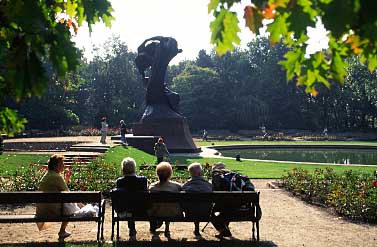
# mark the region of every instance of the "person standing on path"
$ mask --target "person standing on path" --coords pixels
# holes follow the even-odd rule
[[[165,144],[164,143],[163,138],[159,137],[157,144],[156,142],[154,146],[155,155],[157,158],[157,164],[158,164],[164,161],[164,158],[167,157],[167,158],[169,157],[169,153]]]
[[[125,138],[126,130],[126,125],[123,119],[122,121],[121,119],[120,124],[120,130],[121,140],[122,144],[126,144],[126,136]]]
[[[103,117],[101,121],[101,138],[100,142],[103,144],[106,144],[106,134],[107,136],[108,125],[106,121],[106,117]]]

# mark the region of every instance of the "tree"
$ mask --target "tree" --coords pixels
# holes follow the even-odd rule
[[[346,67],[345,58],[354,55],[358,55],[363,63],[367,61],[368,69],[372,71],[377,68],[377,6],[374,0],[255,0],[250,0],[252,4],[245,6],[244,12],[245,25],[253,32],[258,35],[261,27],[266,23],[270,43],[273,44],[281,40],[290,47],[281,63],[286,70],[287,80],[297,79],[297,84],[305,86],[307,91],[317,96],[318,83],[323,84],[329,89],[332,81],[343,83],[346,75]],[[241,43],[237,33],[241,31],[238,26],[239,21],[236,13],[231,11],[231,7],[235,4],[239,4],[242,0],[211,0],[208,6],[208,12],[213,14],[215,18],[210,25],[212,34],[211,43],[215,44],[216,51],[221,55],[228,51],[234,49],[234,45]],[[313,27],[320,19],[328,32],[329,43],[327,51],[319,51],[309,56],[306,55],[308,36],[307,27]]]
[[[73,71],[78,66],[80,59],[80,53],[71,40],[72,35],[77,32],[78,27],[88,24],[90,31],[93,24],[101,20],[108,26],[113,18],[111,14],[112,10],[109,0],[32,0],[2,0],[0,4],[0,99],[2,103],[6,97],[10,96],[18,102],[34,95],[41,96],[46,89],[49,81],[44,64],[51,64],[58,76],[63,77],[67,71]],[[21,131],[26,120],[17,117],[16,112],[8,108],[1,107],[0,112],[0,132],[10,134]]]
[[[106,116],[110,126],[119,126],[119,122],[122,118],[127,124],[138,120],[141,116],[145,90],[134,63],[136,54],[129,51],[127,46],[117,37],[112,37],[101,47],[106,47],[104,51],[97,49],[97,53],[93,60],[81,70],[81,76],[86,83],[81,85],[75,96],[77,103],[73,109],[80,117],[81,124],[95,126],[99,124],[101,117]]]

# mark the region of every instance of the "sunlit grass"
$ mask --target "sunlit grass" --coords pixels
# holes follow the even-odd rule
[[[12,173],[15,172],[18,168],[27,166],[31,164],[38,164],[45,165],[48,160],[50,156],[51,155],[31,154],[5,154],[7,153],[0,155],[0,175],[5,173],[7,171]]]

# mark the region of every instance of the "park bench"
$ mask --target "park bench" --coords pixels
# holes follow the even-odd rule
[[[44,222],[63,222],[94,221],[98,223],[97,236],[97,241],[100,241],[100,232],[103,240],[103,227],[105,211],[105,201],[102,197],[102,193],[97,191],[75,191],[53,192],[31,191],[22,191],[20,192],[0,192],[0,205],[12,205],[12,206],[21,204],[40,203],[68,203],[72,202],[91,203],[96,203],[99,208],[99,213],[95,216],[68,216],[50,217],[46,218],[38,217],[33,213],[23,214],[18,214],[12,213],[0,214],[0,223],[21,223]]]
[[[165,217],[151,216],[146,213],[141,216],[139,215],[136,216],[128,213],[126,214],[118,214],[116,209],[128,207],[126,206],[135,207],[131,205],[143,205],[147,208],[154,203],[169,202],[176,202],[180,204],[182,209],[186,203],[194,204],[209,203],[213,205],[223,205],[225,201],[229,207],[233,203],[240,205],[248,205],[247,210],[235,210],[234,214],[230,215],[226,215],[225,219],[232,222],[251,221],[252,223],[252,239],[259,241],[259,221],[261,217],[261,212],[259,204],[259,192],[243,191],[245,192],[233,192],[219,191],[207,193],[198,193],[178,192],[174,193],[164,192],[155,193],[145,192],[128,192],[117,190],[111,191],[112,211],[112,231],[111,238],[113,241],[114,235],[114,229],[117,224],[117,239],[119,239],[119,222],[131,220],[136,221],[146,221],[155,220],[175,222],[193,222],[197,221],[202,222],[211,222],[215,217],[213,212],[205,216],[197,215],[188,215],[183,213],[182,216],[170,217]],[[256,231],[256,239],[255,236],[255,229]]]

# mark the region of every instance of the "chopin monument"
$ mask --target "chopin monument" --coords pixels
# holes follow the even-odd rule
[[[156,36],[145,40],[138,48],[138,55],[135,60],[137,68],[143,79],[143,83],[146,90],[146,94],[145,98],[146,108],[140,121],[133,126],[133,132],[134,138],[152,136],[157,137],[162,136],[170,152],[199,152],[200,150],[195,145],[192,139],[186,119],[179,111],[179,104],[180,98],[178,94],[168,89],[165,80],[166,71],[169,63],[177,54],[183,52],[178,47],[177,41],[173,38],[169,37]]]

